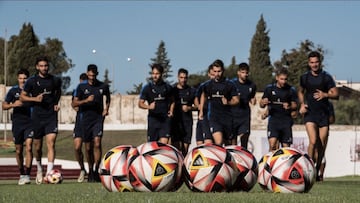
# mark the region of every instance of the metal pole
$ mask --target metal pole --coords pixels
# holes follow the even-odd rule
[[[7,81],[7,29],[5,29],[4,46],[4,83],[5,89],[6,91]],[[8,111],[6,111],[4,121],[4,142],[8,141],[7,140],[7,123]]]

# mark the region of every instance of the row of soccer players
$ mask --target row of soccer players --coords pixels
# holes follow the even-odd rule
[[[236,144],[239,137],[242,147],[247,148],[250,131],[250,104],[255,105],[256,85],[248,79],[249,73],[249,66],[245,63],[239,64],[236,78],[230,80],[224,77],[224,63],[220,60],[215,60],[208,68],[209,80],[199,85],[196,90],[187,85],[188,70],[178,69],[178,82],[173,86],[163,81],[162,76],[164,69],[160,64],[153,64],[151,68],[151,82],[144,86],[140,94],[139,107],[148,110],[148,141],[159,141],[165,143],[171,143],[182,151],[185,156],[191,142],[192,130],[192,111],[198,110],[198,121],[196,131],[196,138],[197,144],[208,143],[214,143],[219,145]],[[298,112],[302,115],[309,139],[308,153],[316,164],[317,170],[319,170],[324,156],[328,136],[330,120],[333,110],[332,106],[328,99],[338,99],[338,91],[332,77],[322,69],[321,61],[323,57],[317,52],[311,52],[308,56],[308,71],[300,77],[300,87],[298,91],[286,82],[289,74],[287,68],[281,68],[276,71],[274,83],[267,85],[259,104],[261,108],[267,107],[263,118],[269,116],[267,131],[269,146],[269,151],[273,151],[281,147],[291,146],[293,139],[292,132],[293,118],[297,116]],[[323,175],[319,174],[318,179]]]

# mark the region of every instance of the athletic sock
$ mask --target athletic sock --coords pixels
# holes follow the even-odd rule
[[[47,174],[53,169],[54,163],[52,162],[48,162],[47,167]]]

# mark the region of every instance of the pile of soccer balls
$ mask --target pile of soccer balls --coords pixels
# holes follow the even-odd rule
[[[273,154],[264,155],[259,164],[252,153],[245,149],[239,146],[230,146],[222,147],[217,145],[207,144],[198,146],[192,149],[185,157],[173,146],[156,142],[148,142],[135,147],[128,145],[123,145],[117,146],[109,150],[103,157],[100,168],[100,176],[102,184],[109,192],[129,192],[133,191],[146,192],[167,192],[175,191],[181,187],[183,183],[192,191],[199,192],[217,192],[250,191],[254,186],[258,182],[262,188],[275,192],[306,192],[310,190],[314,180],[314,165],[307,155],[291,148],[286,148],[279,150]]]

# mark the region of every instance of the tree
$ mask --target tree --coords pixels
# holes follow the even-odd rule
[[[141,91],[143,87],[143,83],[141,83],[137,85],[135,84],[133,85],[134,89],[130,91],[125,92],[129,95],[136,95],[140,94]]]
[[[36,72],[35,62],[37,57],[44,55],[49,57],[50,73],[62,78],[63,82],[62,89],[64,94],[65,93],[70,84],[70,76],[63,77],[63,73],[65,73],[69,70],[75,66],[72,64],[72,60],[68,58],[65,51],[64,52],[63,44],[60,40],[56,39],[46,38],[45,42],[44,44],[40,44],[39,40],[34,31],[33,27],[31,23],[24,23],[18,35],[11,36],[8,42],[7,51],[7,85],[13,85],[17,84],[16,74],[19,68],[23,68],[28,69],[31,74],[35,74]],[[2,60],[0,73],[3,73],[4,67],[4,61]],[[0,55],[4,55],[4,50],[0,48]],[[4,42],[2,38],[0,41]],[[2,77],[2,81],[4,80]]]
[[[109,79],[108,74],[109,76],[109,70],[106,68],[105,70],[103,82],[109,86],[110,90],[111,93],[113,93],[117,91],[113,89],[115,88],[110,88],[112,83],[113,82]]]
[[[227,78],[231,78],[229,79],[236,77],[237,77],[237,67],[236,60],[235,56],[233,56],[231,62],[231,64],[225,69],[224,76]]]
[[[289,71],[288,82],[290,84],[298,88],[300,84],[299,82],[300,76],[308,70],[308,61],[307,57],[310,52],[313,51],[317,51],[324,55],[326,54],[326,52],[323,48],[323,47],[319,45],[315,46],[313,42],[309,40],[305,40],[305,41],[300,42],[300,46],[298,48],[294,48],[289,51],[283,50],[282,53],[281,59],[274,62],[274,65],[276,69],[283,67],[287,67]],[[323,61],[324,56],[321,60]]]
[[[170,62],[170,59],[167,58],[167,54],[165,46],[165,42],[161,40],[156,52],[156,56],[155,57],[150,59],[152,63],[148,65],[151,67],[151,65],[155,63],[160,64],[163,66],[164,70],[163,77],[164,81],[170,82],[171,84],[171,81],[168,81],[168,78],[172,77],[171,73],[172,73]],[[147,81],[151,78],[149,77],[148,79],[147,77]],[[150,70],[149,73],[151,73]]]
[[[266,31],[266,23],[264,19],[262,14],[257,24],[255,33],[253,36],[251,43],[249,62],[250,70],[250,79],[256,83],[259,90],[263,90],[267,84],[272,83],[272,76],[273,68],[271,64],[270,57],[270,39],[268,35],[268,31]]]

